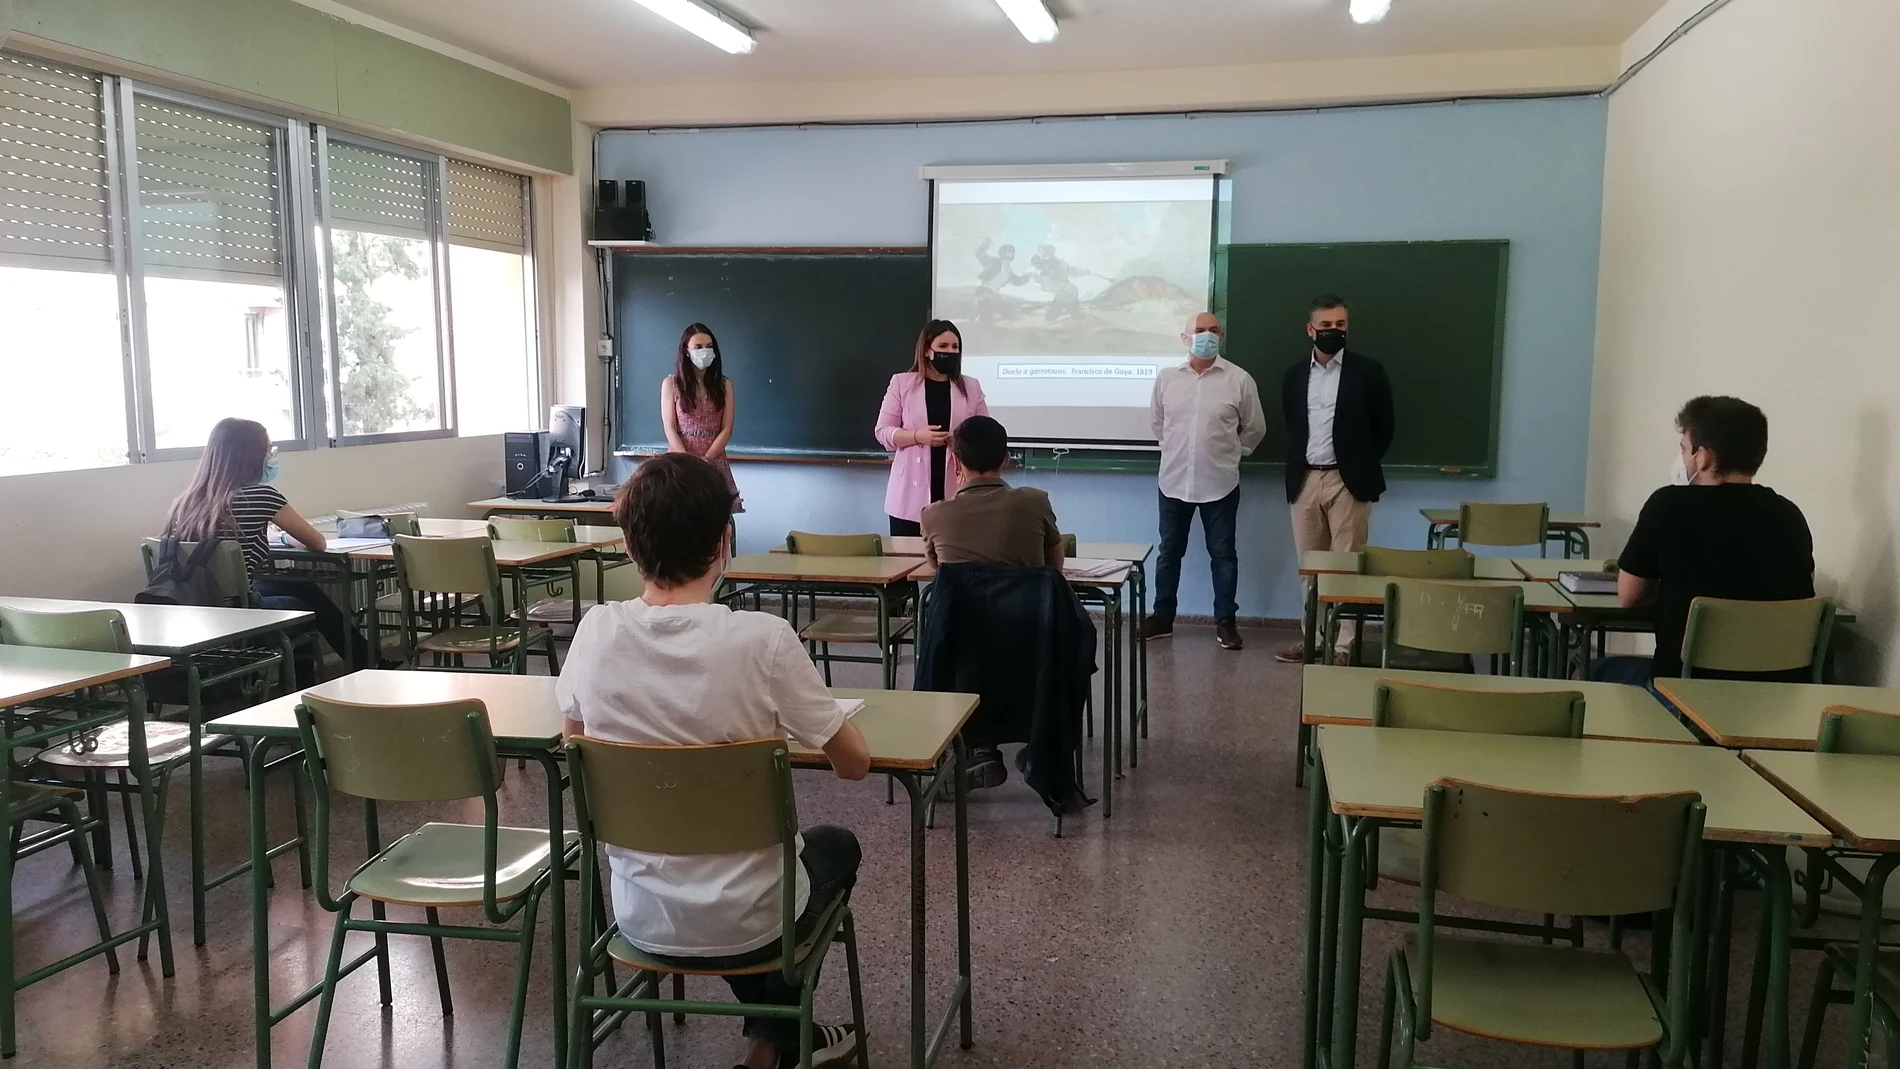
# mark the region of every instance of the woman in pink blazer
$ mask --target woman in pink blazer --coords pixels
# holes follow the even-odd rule
[[[946,320],[931,320],[919,335],[911,370],[893,376],[883,400],[874,433],[882,447],[895,451],[885,502],[892,536],[920,536],[919,518],[925,505],[946,497],[946,454],[952,431],[971,415],[989,415],[980,383],[960,373],[961,337],[955,325]]]

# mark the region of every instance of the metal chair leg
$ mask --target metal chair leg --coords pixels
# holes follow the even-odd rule
[[[445,957],[443,940],[440,935],[430,936],[431,950],[437,983],[440,1004],[444,1017],[453,1016],[454,1010]],[[439,910],[434,907],[427,907],[425,911],[427,923],[432,926],[440,926]]]
[[[121,804],[120,806],[124,825],[133,880],[137,882],[143,880],[143,867],[140,859],[139,842],[133,818],[132,796],[126,769],[115,770],[115,777]]]

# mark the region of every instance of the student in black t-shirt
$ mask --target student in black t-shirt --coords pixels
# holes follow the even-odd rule
[[[1593,679],[1644,684],[1652,678],[1681,675],[1681,646],[1691,601],[1698,596],[1743,600],[1788,600],[1814,597],[1812,534],[1796,504],[1754,481],[1767,449],[1767,420],[1758,407],[1730,396],[1701,396],[1686,403],[1676,418],[1688,484],[1660,488],[1646,502],[1619,560],[1618,599],[1626,607],[1656,604],[1656,654],[1654,658],[1610,657],[1593,666]]]

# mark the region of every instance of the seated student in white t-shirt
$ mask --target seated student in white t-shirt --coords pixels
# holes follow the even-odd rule
[[[782,736],[825,751],[838,778],[858,781],[869,773],[869,751],[861,732],[845,719],[790,625],[779,617],[714,604],[733,498],[722,474],[699,457],[668,453],[644,462],[619,493],[613,515],[626,534],[628,553],[644,574],[645,592],[639,600],[598,605],[580,623],[556,687],[569,732],[601,740],[650,745],[703,745]],[[711,968],[737,968],[770,960],[779,954],[782,858],[779,850],[701,857],[650,854],[609,847],[612,899],[621,934],[647,953]],[[847,828],[817,825],[801,835],[798,899],[801,937],[829,904],[851,891],[861,858],[857,839]],[[794,1020],[747,1018],[742,1069],[769,1069],[798,1062],[798,1028]],[[795,1005],[799,998],[777,969],[760,974],[726,977],[736,997],[743,1002]],[[850,1026],[822,1026],[814,1030],[814,1066],[839,1061],[853,1053],[859,1040]]]

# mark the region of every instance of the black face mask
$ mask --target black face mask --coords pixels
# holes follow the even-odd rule
[[[953,376],[959,373],[961,356],[960,352],[951,352],[933,351],[930,356],[931,365],[935,370],[944,375]]]
[[[1329,329],[1315,330],[1313,337],[1313,345],[1316,350],[1329,356],[1336,354],[1346,347],[1347,339],[1347,332],[1343,329]]]

